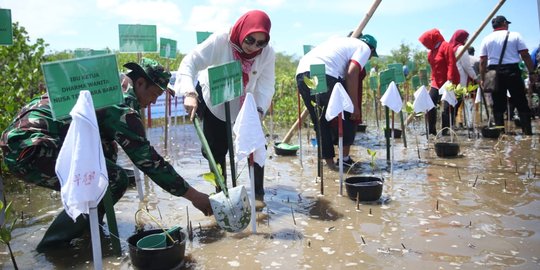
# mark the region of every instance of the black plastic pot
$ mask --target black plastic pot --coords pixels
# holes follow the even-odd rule
[[[381,197],[382,193],[383,185],[383,179],[378,177],[372,176],[353,176],[345,179],[345,184],[347,193],[349,198],[356,201],[358,195],[359,201],[373,201],[377,200]]]
[[[357,127],[357,132],[366,132],[367,126],[366,124],[358,124]]]
[[[402,132],[402,130],[398,129],[394,129],[394,138],[401,138]],[[385,134],[385,138],[391,138],[392,130],[393,129],[387,129],[385,128],[384,130]]]
[[[274,145],[274,151],[277,155],[288,156],[295,156],[297,151],[297,150],[286,149],[278,147],[278,145],[282,142],[275,142]]]
[[[503,131],[505,129],[498,127],[493,127],[484,126],[481,130],[482,136],[485,138],[498,138]]]
[[[439,142],[435,143],[435,150],[438,157],[453,157],[457,156],[460,150],[460,148],[458,143],[446,142]]]
[[[137,241],[148,235],[162,232],[164,231],[160,229],[141,232],[133,235],[127,239],[129,246],[129,254],[132,264],[135,269],[146,269],[151,270],[156,269],[171,269],[180,267],[184,263],[186,235],[182,230],[177,230],[171,234],[172,238],[176,240],[174,243],[167,237],[167,247],[163,248],[142,249],[137,247]]]

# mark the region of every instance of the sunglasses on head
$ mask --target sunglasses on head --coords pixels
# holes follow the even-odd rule
[[[268,45],[268,41],[266,40],[257,40],[253,37],[249,35],[244,39],[243,43],[250,46],[254,44],[258,48],[263,48],[267,46]]]

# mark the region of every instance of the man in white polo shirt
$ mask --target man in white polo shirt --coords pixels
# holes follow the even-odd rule
[[[512,102],[518,110],[523,132],[526,135],[532,135],[531,118],[531,113],[525,93],[525,87],[519,66],[520,61],[523,60],[526,65],[529,72],[529,77],[532,82],[536,81],[536,76],[532,62],[527,48],[520,34],[516,32],[509,32],[508,27],[510,23],[504,16],[497,16],[491,20],[494,31],[483,39],[480,48],[480,66],[481,84],[484,85],[485,75],[488,70],[497,70],[497,87],[492,92],[493,103],[494,119],[497,126],[504,126],[504,115],[506,108],[506,89],[510,92]],[[502,60],[500,63],[501,53],[508,33],[508,39]]]

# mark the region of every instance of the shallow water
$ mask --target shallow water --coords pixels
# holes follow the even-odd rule
[[[469,139],[465,130],[457,131],[461,152],[457,158],[439,158],[435,153],[432,139],[427,142],[421,126],[414,124],[407,132],[407,149],[402,138],[393,141],[392,162],[388,162],[383,132],[377,132],[374,122],[369,124],[367,133],[358,133],[352,155],[358,162],[350,174],[362,173],[371,175],[370,158],[365,151],[369,148],[377,151],[375,174],[384,176],[383,196],[378,202],[358,204],[347,197],[344,185],[343,196],[339,196],[339,173],[325,168],[323,176],[324,195],[319,194],[321,181],[317,179],[316,148],[310,145],[303,129],[302,161],[299,157],[276,156],[269,146],[265,176],[266,206],[257,213],[257,233],[253,234],[250,226],[241,233],[234,234],[221,231],[212,217],[205,217],[185,200],[164,192],[147,178],[144,185],[145,200],[140,203],[135,186],[130,188],[115,208],[122,248],[122,256],[114,255],[110,249],[110,239],[104,239],[104,267],[108,269],[132,269],[126,239],[134,233],[136,222],[134,214],[140,208],[145,208],[165,226],[179,225],[188,228],[188,211],[194,239],[187,241],[184,267],[190,269],[300,269],[418,269],[422,267],[430,269],[540,269],[540,199],[540,165],[539,136],[504,136],[498,140],[479,138]],[[38,254],[34,249],[52,220],[62,207],[58,193],[11,180],[7,182],[8,200],[13,200],[22,223],[13,231],[12,247],[20,269],[92,269],[92,252],[88,235],[79,240],[73,248]],[[148,133],[155,146],[195,188],[207,193],[215,189],[199,175],[210,170],[200,151],[200,145],[192,125],[176,125],[170,132],[170,142],[166,152],[163,146],[163,127],[149,129]],[[0,268],[13,269],[6,245],[0,245]],[[238,183],[249,187],[245,160],[238,164]],[[140,217],[139,221],[148,229],[158,227],[148,217]],[[130,167],[124,155],[121,161]],[[536,133],[540,129],[535,122]]]

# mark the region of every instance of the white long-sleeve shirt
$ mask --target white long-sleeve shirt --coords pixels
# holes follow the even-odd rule
[[[225,111],[223,103],[214,107],[211,101],[207,68],[227,63],[234,61],[233,50],[229,42],[229,35],[227,31],[210,35],[204,42],[200,44],[191,52],[184,57],[179,67],[174,89],[177,94],[183,95],[188,92],[194,92],[197,82],[200,82],[204,100],[212,113],[221,120],[225,122]],[[257,107],[260,107],[265,113],[270,106],[275,89],[275,53],[270,44],[267,47],[263,48],[261,53],[255,57],[249,75],[249,80],[245,88],[245,92],[253,94]],[[229,102],[231,110],[231,119],[235,119],[240,109],[240,99],[237,98]]]
[[[467,81],[468,77],[475,79],[477,78],[477,74],[474,70],[473,65],[471,62],[469,54],[466,52],[464,52],[460,59],[456,62],[460,77],[460,83],[463,87],[467,86]],[[464,46],[460,45],[456,51],[456,56],[462,51]]]

